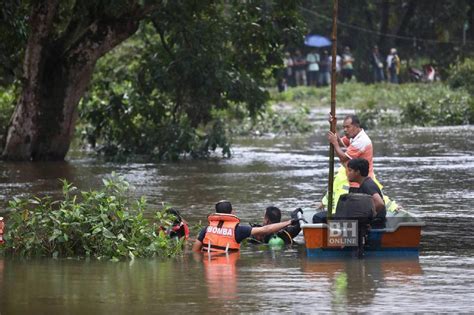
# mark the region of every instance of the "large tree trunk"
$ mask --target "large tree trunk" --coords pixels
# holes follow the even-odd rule
[[[44,67],[43,57],[45,54],[46,47],[45,43],[51,31],[53,20],[58,8],[58,0],[49,0],[39,4],[33,9],[33,13],[30,19],[30,26],[32,30],[35,30],[29,38],[25,52],[25,57],[23,65],[23,86],[22,93],[15,109],[7,135],[6,143],[3,154],[5,158],[17,160],[27,160],[31,158],[31,153],[36,142],[37,134],[37,121],[40,114],[38,108],[41,101],[39,100],[40,88],[39,83]]]
[[[64,47],[65,38],[51,42],[52,22],[58,8],[58,0],[39,1],[38,6],[34,8],[30,21],[33,32],[30,35],[25,53],[23,89],[11,120],[7,135],[5,147],[3,151],[3,158],[10,160],[63,160],[68,151],[73,134],[77,115],[77,106],[91,79],[95,63],[100,57],[134,33],[138,27],[138,20],[129,15],[119,18],[105,21],[97,20],[89,25],[75,43],[68,47]]]
[[[94,64],[87,63],[79,71],[65,61],[52,59],[45,61],[45,68],[41,76],[36,80],[28,80],[28,84],[24,86],[21,96],[15,110],[9,130],[3,154],[5,159],[14,160],[63,160],[68,151],[74,129],[77,105],[90,80]]]

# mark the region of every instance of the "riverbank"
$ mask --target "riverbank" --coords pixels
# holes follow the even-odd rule
[[[369,85],[354,82],[354,83],[337,84],[337,109],[353,109],[360,117],[366,128],[378,126],[442,126],[465,125],[474,123],[474,102],[471,95],[464,89],[453,89],[441,82],[429,84],[419,83],[413,83],[396,85],[386,83]],[[288,107],[300,108],[301,107],[310,108],[330,107],[330,87],[317,88],[313,87],[297,87],[281,93],[275,91],[271,92],[273,107],[283,103]]]

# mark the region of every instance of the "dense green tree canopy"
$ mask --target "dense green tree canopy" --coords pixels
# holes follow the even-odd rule
[[[178,153],[189,153],[194,156],[204,155],[220,146],[228,153],[228,140],[225,136],[224,122],[217,117],[220,110],[242,105],[244,110],[253,115],[259,111],[268,99],[268,92],[263,87],[282,61],[282,55],[288,44],[301,41],[303,35],[297,12],[297,2],[277,1],[254,1],[249,3],[237,2],[231,5],[216,1],[178,1],[169,2],[154,14],[149,22],[143,23],[136,35],[99,63],[92,89],[82,104],[83,119],[89,123],[86,133],[91,143],[103,142],[102,150],[110,154],[121,152],[150,153],[167,158],[176,158]]]

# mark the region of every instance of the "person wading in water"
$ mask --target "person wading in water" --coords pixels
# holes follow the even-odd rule
[[[240,225],[240,219],[234,213],[231,203],[228,201],[220,201],[215,206],[215,213],[208,216],[209,225],[201,230],[197,239],[193,245],[193,251],[226,252],[240,250],[240,243],[245,239],[251,236],[259,237],[275,233],[299,221],[294,219],[267,225],[260,227],[254,227],[247,225]]]

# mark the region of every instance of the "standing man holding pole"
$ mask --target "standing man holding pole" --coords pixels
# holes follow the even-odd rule
[[[332,131],[328,132],[328,139],[335,149],[335,151],[340,160],[341,164],[346,165],[349,160],[356,158],[363,158],[369,162],[369,176],[374,178],[373,163],[373,148],[371,139],[369,137],[361,127],[359,118],[355,115],[347,115],[343,121],[344,137],[340,138]],[[331,116],[330,121],[334,121],[336,125],[336,119]]]

